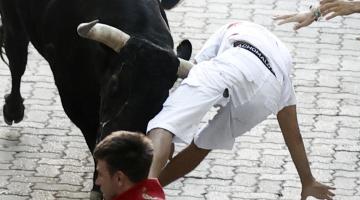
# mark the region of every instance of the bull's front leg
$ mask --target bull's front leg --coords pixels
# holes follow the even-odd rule
[[[5,122],[10,126],[13,122],[18,123],[23,119],[24,115],[24,111],[23,98],[21,97],[20,90],[21,78],[24,73],[27,61],[28,47],[29,41],[25,31],[22,27],[22,25],[16,26],[16,24],[8,24],[4,23],[4,27],[2,28],[2,32],[0,40],[4,42],[0,46],[4,46],[6,54],[8,58],[10,71],[11,71],[12,85],[10,94],[5,95],[5,103],[3,109],[3,113]]]

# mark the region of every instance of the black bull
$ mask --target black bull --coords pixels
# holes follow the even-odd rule
[[[1,44],[4,48],[8,59],[12,80],[11,93],[5,96],[5,104],[3,108],[4,119],[7,124],[18,123],[23,119],[24,113],[23,99],[20,93],[20,84],[27,62],[28,45],[30,41],[40,54],[49,62],[64,110],[73,123],[82,131],[89,149],[93,151],[98,137],[103,137],[115,130],[124,130],[145,132],[147,122],[160,111],[163,103],[168,95],[168,91],[176,80],[179,60],[173,51],[173,40],[170,33],[164,10],[158,0],[14,0],[0,0],[0,8],[2,23],[0,38]],[[101,23],[110,25],[123,31],[131,36],[118,53],[102,43],[80,37],[77,33],[77,26],[81,23],[91,21],[98,18]],[[188,52],[178,56],[188,59],[191,53]],[[94,186],[93,191],[98,191],[98,187]]]

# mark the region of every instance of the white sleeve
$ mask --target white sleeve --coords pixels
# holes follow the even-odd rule
[[[283,91],[281,99],[282,97],[282,108],[292,105],[296,105],[296,98],[295,91],[290,79],[287,79],[288,83],[286,85],[284,90]]]
[[[229,25],[224,25],[213,34],[210,37],[205,43],[202,48],[197,54],[194,59],[195,59],[196,62],[199,63],[203,61],[209,60],[217,55],[218,51],[224,36],[226,30],[228,26]]]

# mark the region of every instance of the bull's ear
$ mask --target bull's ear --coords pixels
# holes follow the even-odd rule
[[[181,0],[161,0],[161,4],[163,8],[167,10],[171,9],[177,5],[180,1],[183,1]]]
[[[177,49],[177,56],[185,60],[189,60],[191,56],[192,52],[192,45],[190,41],[186,39],[187,40],[180,41],[182,42],[178,45],[176,51]]]

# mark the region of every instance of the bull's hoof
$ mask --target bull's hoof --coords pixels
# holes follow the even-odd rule
[[[23,104],[23,100],[20,96],[20,99],[14,99],[8,94],[4,96],[5,100],[5,103],[3,107],[3,114],[5,123],[9,125],[12,125],[13,121],[14,123],[18,123],[23,120],[24,116],[24,110],[25,108]]]
[[[103,197],[101,192],[95,191],[91,191],[90,196],[90,200],[103,200]]]

